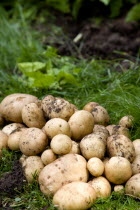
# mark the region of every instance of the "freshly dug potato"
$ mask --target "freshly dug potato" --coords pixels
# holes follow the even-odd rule
[[[89,159],[93,157],[96,157],[100,159],[103,159],[105,154],[106,148],[106,144],[103,137],[102,138],[99,134],[95,134],[94,133],[90,134],[86,136],[81,140],[80,145],[80,149],[83,156],[87,159]]]
[[[20,138],[22,134],[23,130],[28,129],[26,128],[18,128],[10,134],[8,138],[8,147],[12,150],[20,150],[19,145]]]
[[[94,157],[90,159],[89,158],[87,165],[87,169],[89,170],[90,174],[91,174],[96,177],[98,177],[102,175],[104,171],[104,163],[98,158]]]
[[[72,182],[61,187],[55,194],[53,198],[53,204],[60,210],[84,210],[88,209],[92,206],[96,199],[96,195],[95,191],[88,183],[80,182]]]
[[[80,155],[76,154],[68,154],[59,158],[53,162],[45,166],[41,172],[39,176],[39,182],[41,191],[47,196],[49,195],[53,195],[56,191],[62,187],[62,186],[71,182],[78,181],[87,182],[88,178],[88,171],[86,167],[87,164],[85,158]]]
[[[132,167],[132,174],[134,175],[140,173],[140,155],[137,155],[131,165]]]
[[[135,150],[136,155],[140,155],[140,139],[137,139],[133,141],[133,143]]]
[[[54,136],[52,140],[51,141],[50,146],[53,152],[58,155],[64,155],[69,153],[72,147],[72,140],[67,135],[61,134],[57,134],[59,135]]]
[[[90,181],[88,182],[94,189],[96,193],[97,198],[102,198],[110,196],[111,192],[111,186],[109,182],[105,177],[101,176],[100,177],[94,178]]]
[[[117,125],[110,125],[106,126],[106,128],[108,131],[110,136],[113,135],[113,128]]]
[[[24,161],[23,164],[22,168],[23,167],[24,174],[26,178],[26,179],[28,182],[32,182],[34,179],[38,180],[38,178],[39,174],[44,167],[44,165],[40,157],[38,156],[29,156],[31,157],[27,157]]]
[[[19,147],[22,153],[28,156],[33,156],[38,154],[43,151],[46,147],[48,143],[48,141],[47,137],[43,132],[41,129],[37,128],[29,128],[25,129],[22,133],[22,135],[19,142]]]
[[[25,104],[22,110],[22,118],[23,122],[28,126],[26,127],[32,127],[41,128],[45,125],[46,121],[44,116],[43,111],[36,103],[28,103],[30,104]]]
[[[119,124],[120,125],[127,128],[131,128],[133,125],[133,120],[134,120],[132,116],[128,115],[129,116],[125,116],[120,119]]]
[[[140,199],[140,173],[134,175],[126,182],[125,189],[125,194],[135,197],[139,199]]]
[[[125,158],[123,157],[114,157],[110,158],[110,160],[106,162],[105,167],[105,175],[107,179],[111,182],[115,184],[122,184],[126,182],[132,175],[132,171],[130,162]]]
[[[93,112],[91,112],[94,118],[95,125],[96,124],[107,125],[110,119],[109,115],[107,111],[104,107],[100,106],[96,106],[92,111]]]
[[[46,123],[44,128],[46,133],[47,133],[47,136],[51,139],[58,134],[64,134],[70,137],[71,137],[71,132],[70,127],[67,121],[64,120],[60,118],[54,118],[50,120]]]
[[[115,184],[114,189],[115,192],[124,193],[124,186],[122,185],[116,185]]]
[[[3,127],[4,123],[5,122],[3,117],[1,113],[0,116],[0,128]]]
[[[57,157],[52,150],[53,149],[46,149],[46,151],[45,149],[41,155],[41,159],[44,165],[47,165],[51,163],[57,159]]]
[[[23,168],[24,165],[24,161],[28,158],[26,157],[29,157],[23,154],[22,155],[19,160],[19,161]]]
[[[123,135],[128,137],[129,139],[130,135],[128,128],[118,125],[115,125],[112,129],[112,134],[110,135]]]
[[[73,105],[64,99],[62,98],[54,97],[51,95],[49,95],[45,97],[42,101],[42,107],[46,117],[51,118],[49,119],[56,118],[61,118],[67,121],[69,120],[69,119],[75,111],[75,109]]]
[[[123,135],[113,135],[109,137],[108,136],[107,143],[107,151],[110,157],[117,156],[123,157],[127,158],[130,162],[134,162],[133,161],[135,157],[135,151],[132,141],[130,139]]]
[[[81,140],[84,136],[89,134],[93,132],[94,123],[94,119],[92,115],[92,114],[87,111],[83,110],[81,110],[76,112],[70,117],[70,118],[68,122],[70,126],[72,137],[72,139],[77,140],[75,141]]]
[[[1,130],[0,131],[0,150],[4,149],[2,148],[7,148],[8,144],[8,135],[6,134]]]
[[[109,131],[107,130],[105,126],[96,124],[95,126],[94,124],[93,132],[94,134],[98,134],[102,136],[103,138],[104,136],[105,141],[109,135]]]
[[[90,102],[86,104],[83,108],[83,110],[85,110],[91,112],[92,112],[92,111],[95,107],[99,105],[97,102]]]
[[[24,106],[26,104],[34,102],[36,103],[38,101],[37,97],[36,97],[32,95],[19,93],[15,93],[7,96],[2,100],[0,107],[0,112],[5,119],[6,121],[10,121],[18,123],[20,123],[22,122],[22,118],[21,113],[22,109]]]
[[[9,124],[4,127],[3,127],[2,131],[8,135],[8,136],[13,132],[20,128],[24,128],[25,126],[23,124],[17,123],[12,123],[10,124]]]
[[[80,144],[74,141],[72,141],[72,145],[71,149],[69,153],[74,154],[80,154]]]

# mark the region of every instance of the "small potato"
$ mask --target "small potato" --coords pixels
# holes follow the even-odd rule
[[[94,124],[93,133],[98,134],[104,137],[104,138],[106,142],[107,137],[109,136],[109,132],[106,128],[105,126],[96,124],[95,126]]]
[[[36,103],[28,103],[30,104],[25,104],[22,110],[22,118],[23,122],[28,126],[26,127],[32,127],[41,128],[45,125],[46,121],[44,116],[43,111]]]
[[[22,128],[26,127],[22,124],[18,123],[13,123],[9,124],[4,127],[3,127],[2,131],[8,135],[9,136],[12,132],[16,131],[16,129]]]
[[[72,141],[72,145],[71,149],[69,153],[74,154],[80,154],[80,144],[74,141]]]
[[[105,125],[109,122],[110,118],[107,111],[104,107],[100,106],[96,106],[92,111],[93,112],[91,112],[94,118],[95,125],[96,124],[98,124]]]
[[[131,128],[133,124],[133,120],[134,120],[132,116],[128,115],[129,116],[125,116],[120,119],[119,124],[120,125],[127,128]]]
[[[54,136],[52,140],[51,141],[50,146],[53,152],[58,155],[64,155],[69,153],[71,149],[72,145],[72,140],[67,135],[61,134],[57,134],[59,135]]]
[[[33,156],[38,154],[43,151],[46,147],[48,143],[48,141],[47,137],[43,132],[41,129],[37,128],[29,128],[25,129],[22,133],[22,135],[19,142],[19,147],[22,153],[28,156]]]
[[[52,150],[53,149],[47,149],[46,151],[45,149],[41,156],[41,159],[44,165],[50,164],[51,163],[57,159],[57,157]]]
[[[104,163],[98,158],[94,157],[90,159],[89,158],[87,165],[87,169],[89,170],[90,174],[91,174],[96,177],[98,177],[102,175],[104,171]]]
[[[88,182],[94,189],[96,193],[97,198],[102,198],[107,197],[111,195],[111,186],[109,182],[105,177],[101,176],[100,177],[94,178],[90,181]]]
[[[0,130],[0,150],[4,149],[2,148],[7,148],[8,144],[8,135],[4,133],[4,132]],[[2,153],[2,152],[1,151],[1,153]]]
[[[140,155],[140,139],[137,139],[132,142],[134,146],[135,150],[135,154],[138,155]]]
[[[117,125],[110,125],[106,126],[106,128],[108,131],[110,136],[113,135],[113,128]]]
[[[132,175],[132,171],[130,162],[125,158],[123,157],[114,157],[110,158],[110,160],[106,162],[105,167],[105,175],[107,179],[111,182],[115,184],[122,184],[126,182]]]
[[[132,174],[134,175],[140,173],[140,155],[137,155],[131,165],[132,167]]]
[[[91,112],[92,112],[92,111],[95,107],[99,105],[97,102],[90,102],[86,104],[83,108],[83,110],[85,110]]]
[[[54,118],[50,120],[46,123],[44,128],[46,133],[47,133],[47,136],[51,139],[58,134],[64,134],[70,137],[71,137],[71,132],[70,127],[67,121],[64,120],[60,118]]]
[[[92,186],[87,183],[81,182],[72,182],[61,187],[55,194],[53,198],[53,204],[60,210],[84,210],[88,209],[92,206],[96,199],[96,195],[95,191],[92,187]]]
[[[115,184],[114,189],[115,192],[124,193],[124,186],[122,185],[116,185]]]
[[[140,173],[134,175],[126,182],[125,189],[125,194],[129,195],[133,197],[137,197],[136,198],[140,199]]]
[[[120,125],[115,125],[112,129],[112,135],[123,135],[129,138],[130,136],[130,134],[128,128],[124,127]]]
[[[92,114],[87,111],[83,110],[78,110],[80,111],[75,112],[70,118],[68,122],[70,126],[72,137],[75,141],[81,140],[84,136],[89,134],[92,133],[94,125],[94,120]]]

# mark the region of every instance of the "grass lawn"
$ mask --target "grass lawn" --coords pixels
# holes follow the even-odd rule
[[[97,102],[108,110],[111,119],[109,124],[118,124],[120,118],[126,115],[132,115],[134,118],[134,126],[130,131],[132,140],[140,138],[140,71],[139,58],[135,58],[136,62],[126,61],[129,65],[127,69],[120,63],[121,59],[111,60],[94,60],[94,58],[88,60],[84,59],[77,59],[72,57],[60,56],[52,47],[44,48],[42,44],[42,37],[44,36],[37,31],[31,29],[27,22],[22,18],[18,21],[7,19],[5,11],[1,12],[0,26],[0,101],[8,94],[20,92],[21,93],[29,93],[41,98],[48,94],[51,94],[55,96],[63,97],[76,105],[80,110],[88,102],[93,101]],[[2,195],[2,204],[5,210],[7,205],[11,207],[10,209],[30,209],[34,210],[39,209],[55,209],[51,203],[51,199],[47,199],[40,191],[38,185],[35,181],[33,184],[25,184],[21,192],[17,192],[16,197],[10,198],[6,195]],[[94,210],[136,210],[140,209],[138,200],[125,195],[121,195],[117,193],[112,193],[111,197],[104,199],[98,199],[91,209]],[[12,162],[21,156],[20,152],[5,151],[0,164],[0,176],[12,169]],[[40,62],[40,64],[44,64],[45,67],[39,68],[37,63],[37,72],[32,74],[26,71],[27,63],[30,68],[33,62]],[[18,63],[22,64],[22,67]]]

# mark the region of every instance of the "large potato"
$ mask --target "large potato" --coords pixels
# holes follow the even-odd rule
[[[110,118],[108,113],[106,109],[104,107],[100,106],[96,106],[92,111],[93,112],[91,112],[94,118],[95,124],[98,124],[105,125],[109,122]]]
[[[125,192],[126,194],[140,199],[140,173],[133,175],[126,183],[125,188]]]
[[[78,181],[87,182],[88,178],[88,172],[86,167],[87,163],[85,159],[85,158],[80,155],[76,154],[68,154],[66,155],[65,155],[44,167],[39,176],[39,182],[41,191],[47,196],[53,194],[64,185],[69,183],[71,182]]]
[[[24,105],[24,106],[22,110],[22,119],[25,124],[29,127],[32,127],[41,128],[45,125],[46,121],[44,116],[43,111],[36,103],[31,103]]]
[[[131,162],[133,162],[133,161],[135,157],[135,151],[132,141],[130,139],[123,135],[113,135],[109,137],[108,136],[107,143],[107,151],[110,157],[117,156],[125,157],[126,158]]]
[[[91,207],[95,201],[96,199],[96,194],[94,189],[88,183],[80,182],[72,182],[61,187],[55,194],[53,198],[53,204],[60,210],[85,210]]]
[[[38,101],[37,97],[36,97],[32,95],[19,93],[14,93],[16,94],[12,94],[5,97],[2,101],[0,105],[0,112],[4,118],[8,121],[10,121],[20,123],[22,122],[22,118],[21,113],[22,109],[24,106],[24,105],[29,103],[36,102]]]
[[[94,119],[92,115],[92,114],[87,111],[83,110],[82,110],[75,112],[70,118],[68,122],[70,126],[72,137],[72,139],[77,140],[81,140],[84,136],[89,134],[93,132],[94,123]]]
[[[19,147],[22,153],[28,156],[33,156],[38,154],[43,151],[46,147],[48,143],[48,141],[47,137],[43,131],[41,129],[37,128],[28,128],[26,129],[22,132],[22,133],[19,143]]]

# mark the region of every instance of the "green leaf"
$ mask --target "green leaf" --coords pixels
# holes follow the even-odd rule
[[[76,79],[72,74],[62,71],[60,71],[57,76],[56,78],[58,82],[60,82],[62,84],[68,83],[76,85],[78,85],[78,83]]]
[[[140,20],[140,3],[135,5],[134,5],[130,11],[128,13],[126,17],[126,21],[128,22],[132,21],[136,21]]]
[[[70,11],[70,5],[69,0],[46,0],[47,5],[53,7],[53,8],[58,10],[64,13],[69,13]]]
[[[110,0],[99,0],[106,5],[108,5],[110,2]]]
[[[18,63],[18,67],[21,72],[26,75],[27,75],[28,72],[35,72],[41,70],[45,68],[46,64],[41,62],[27,62],[23,63]]]

